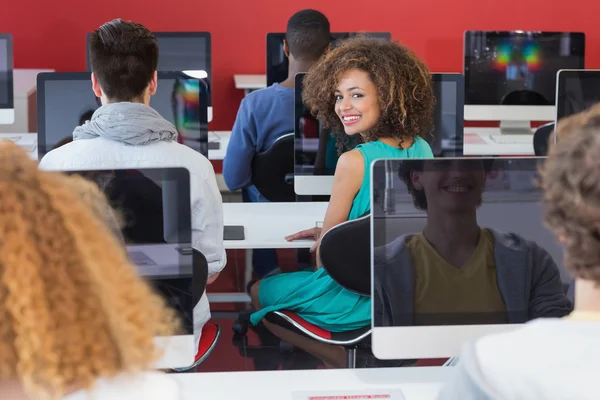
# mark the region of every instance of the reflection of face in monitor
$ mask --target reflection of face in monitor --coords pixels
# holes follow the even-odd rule
[[[289,61],[283,50],[283,42],[285,38],[285,33],[268,33],[266,46],[267,50],[267,69],[266,67],[267,87],[273,84],[282,82],[288,78],[288,71]],[[392,35],[388,32],[337,32],[331,34],[332,38],[332,48],[335,48],[343,40],[359,35],[363,35],[367,37],[384,40],[390,40]]]
[[[600,101],[600,70],[573,70],[569,71],[560,71],[558,75],[557,101],[556,105],[557,111],[557,120],[564,118],[577,113],[585,111]]]
[[[571,311],[572,303],[565,290],[570,280],[562,267],[562,250],[551,233],[543,226],[541,192],[535,182],[537,167],[541,159],[449,159],[376,161],[373,168],[373,302],[374,328],[382,328],[379,335],[374,331],[374,354],[380,358],[399,358],[442,357],[455,355],[463,341],[490,331],[507,329],[512,324],[519,324],[541,317],[563,317]],[[391,336],[398,345],[387,351],[384,344]],[[411,349],[400,349],[401,343],[411,342]],[[435,343],[426,341],[429,336],[437,338]]]
[[[158,169],[73,171],[68,173],[79,175],[88,180],[94,182],[107,198],[118,219],[122,222],[121,232],[125,242],[127,252],[139,275],[147,279],[168,304],[175,308],[182,322],[185,344],[184,350],[189,350],[191,360],[185,361],[178,365],[168,365],[168,367],[184,367],[190,365],[194,356],[193,321],[193,308],[202,294],[194,291],[192,283],[194,274],[191,253],[182,249],[191,249],[191,226],[190,181],[189,172],[183,168],[162,168]],[[165,240],[168,235],[170,240]]]
[[[471,105],[480,105],[545,106],[554,104],[556,84],[556,72],[561,69],[578,69],[584,67],[584,57],[585,37],[583,33],[522,32],[501,32],[467,31],[465,37],[464,57],[465,89],[465,103]]]
[[[50,73],[38,75],[38,155],[40,159],[49,151],[72,138],[73,129],[80,125],[81,120],[91,110],[96,110],[99,106],[99,99],[94,95],[88,73]],[[162,117],[175,125],[179,132],[183,134],[191,147],[207,156],[208,152],[208,130],[207,122],[199,123],[197,121],[206,121],[207,93],[197,79],[190,78],[178,73],[159,72],[157,92],[151,97],[150,104]]]

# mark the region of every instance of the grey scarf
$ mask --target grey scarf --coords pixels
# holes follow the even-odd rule
[[[121,142],[130,145],[146,145],[158,141],[172,141],[177,139],[178,132],[173,124],[166,120],[154,109],[141,103],[121,102],[104,105],[95,111],[91,119],[75,129],[73,133],[73,140],[91,139],[101,137],[109,140]]]

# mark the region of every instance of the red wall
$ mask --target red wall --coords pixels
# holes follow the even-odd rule
[[[457,72],[462,70],[462,34],[467,29],[579,30],[587,34],[587,67],[600,67],[600,28],[592,11],[598,6],[594,0],[517,0],[509,1],[487,0],[456,0],[452,2],[437,0],[396,1],[390,0],[306,0],[294,2],[289,0],[157,0],[158,6],[153,6],[153,1],[131,0],[2,0],[0,10],[0,32],[12,32],[14,39],[15,67],[20,68],[53,68],[59,71],[76,71],[85,69],[85,34],[106,21],[118,17],[134,20],[155,31],[207,31],[212,32],[215,118],[211,129],[230,130],[243,93],[234,88],[233,74],[264,73],[265,55],[265,34],[270,31],[284,31],[288,17],[301,8],[315,8],[324,12],[330,19],[333,31],[391,31],[394,39],[400,40],[412,48],[437,72]]]

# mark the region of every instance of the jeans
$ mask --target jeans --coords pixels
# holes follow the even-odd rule
[[[257,274],[259,279],[263,277],[277,268],[279,268],[277,254],[275,249],[253,249],[252,262],[254,272]],[[242,189],[243,202],[268,202],[268,200],[262,196],[254,186],[250,186],[250,187]]]

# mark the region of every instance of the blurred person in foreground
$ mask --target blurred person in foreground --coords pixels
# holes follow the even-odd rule
[[[162,400],[179,398],[177,384],[163,373],[150,372],[161,354],[154,342],[154,336],[174,335],[179,329],[176,316],[137,274],[122,245],[118,220],[96,186],[82,178],[41,171],[22,149],[12,143],[0,144],[0,322],[0,391],[2,399],[19,400],[58,399],[73,400],[95,399]]]
[[[508,333],[486,336],[464,347],[457,369],[439,395],[438,399],[542,399],[551,400],[574,399],[598,399],[597,364],[600,356],[600,159],[600,104],[589,110],[562,120],[556,130],[557,143],[551,146],[549,156],[540,171],[546,209],[544,221],[564,246],[565,254],[564,266],[575,279],[575,298],[574,311],[564,318],[540,319],[527,323],[521,328]]]

